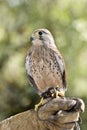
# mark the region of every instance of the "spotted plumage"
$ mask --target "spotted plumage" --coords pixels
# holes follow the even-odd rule
[[[48,90],[50,89],[48,88],[58,88],[58,91],[62,92],[64,95],[66,88],[66,75],[65,64],[63,59],[60,53],[55,44],[52,34],[46,29],[40,29],[36,30],[32,33],[31,40],[32,45],[27,54],[26,59],[26,69],[29,81],[32,86],[35,87],[39,95],[41,95]]]

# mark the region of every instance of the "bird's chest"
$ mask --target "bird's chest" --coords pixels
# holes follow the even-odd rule
[[[34,81],[37,85],[39,91],[42,92],[49,88],[50,87],[54,86],[56,87],[57,85],[62,86],[61,76],[60,69],[58,63],[58,62],[54,53],[52,50],[43,48],[40,48],[36,50],[36,47],[31,54],[29,58],[29,62],[27,66],[30,66],[26,68],[28,68],[29,75],[31,75],[33,77]]]
[[[46,77],[47,76],[48,77],[50,73],[55,73],[53,72],[57,71],[58,67],[57,68],[57,63],[53,53],[47,49],[43,48],[45,49],[41,49],[39,48],[38,50],[34,51],[34,52],[31,59],[32,59],[31,66],[32,74],[36,74],[37,76],[37,77],[41,78],[39,77],[45,76]]]

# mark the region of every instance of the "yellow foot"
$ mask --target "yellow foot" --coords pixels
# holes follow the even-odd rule
[[[35,111],[37,111],[40,106],[44,104],[44,101],[43,97],[42,97],[39,103],[35,105]]]
[[[64,94],[62,92],[58,91],[56,91],[56,98],[59,98],[60,96],[64,97]]]

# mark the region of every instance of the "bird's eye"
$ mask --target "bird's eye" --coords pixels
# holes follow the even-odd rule
[[[42,35],[42,31],[39,31],[38,34],[41,35]]]

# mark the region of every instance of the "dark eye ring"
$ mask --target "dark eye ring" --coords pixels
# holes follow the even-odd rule
[[[37,33],[40,35],[44,34],[40,31]]]

